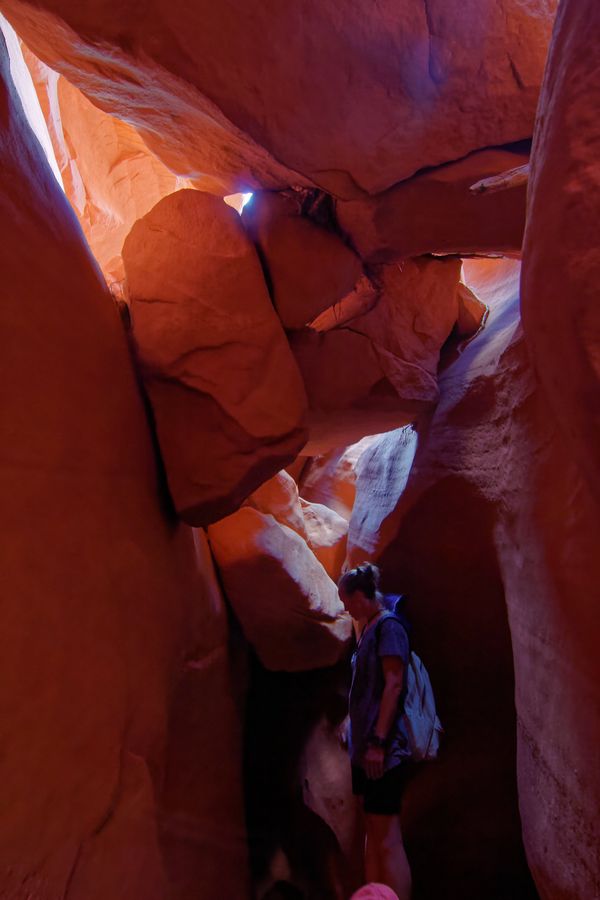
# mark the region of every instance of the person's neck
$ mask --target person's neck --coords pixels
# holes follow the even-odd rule
[[[378,598],[376,598],[374,602],[373,610],[370,610],[368,615],[365,619],[365,623],[364,628],[368,627],[379,615],[383,611],[383,607]]]

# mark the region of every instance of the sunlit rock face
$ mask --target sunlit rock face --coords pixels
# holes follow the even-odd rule
[[[0,268],[2,275],[0,386],[1,482],[3,536],[0,552],[3,610],[0,690],[4,733],[0,767],[4,793],[0,841],[0,894],[4,897],[151,898],[198,896],[198,885],[206,885],[206,896],[244,897],[247,890],[237,720],[228,684],[227,631],[221,595],[214,589],[200,539],[164,513],[150,434],[121,323],[81,234],[80,227],[29,128],[10,81],[4,42],[0,37]],[[204,721],[192,757],[175,722],[190,713],[189,680],[195,680],[193,713]],[[211,829],[216,808],[229,810],[218,835]],[[213,772],[210,797],[197,789],[205,771]],[[196,802],[189,802],[184,792],[191,784]]]
[[[303,423],[306,400],[302,381],[282,329],[271,304],[256,251],[244,231],[237,213],[216,197],[190,189],[166,197],[134,226],[123,248],[134,340],[153,412],[170,490],[178,513],[191,524],[204,525],[234,511],[249,493],[295,457],[307,439]]]
[[[130,124],[105,113],[93,104],[75,87],[35,57],[25,46],[24,57],[31,72],[47,124],[66,193],[78,217],[90,246],[109,284],[122,282],[124,277],[121,253],[123,242],[135,221],[147,213],[162,197],[190,185],[167,169],[161,161],[150,152],[142,139]]]
[[[133,123],[154,152],[179,176],[203,179],[206,186],[221,192],[312,183],[344,198],[380,192],[424,168],[459,158],[472,151],[530,137],[555,2],[529,3],[513,0],[471,0],[450,6],[443,0],[383,0],[365,16],[364,5],[356,0],[332,3],[308,0],[299,8],[285,4],[262,8],[238,2],[217,6],[206,1],[181,6],[158,0],[145,7],[142,17],[134,0],[119,4],[118,10],[107,0],[87,4],[56,0],[34,5],[18,0],[2,0],[2,9],[34,52],[84,91],[98,106]]]
[[[474,153],[459,161],[428,170],[372,198],[352,201],[339,201],[336,206],[337,219],[354,247],[364,259],[373,262],[382,262],[432,253],[482,254],[491,253],[520,254],[525,222],[526,182],[502,190],[477,192],[470,189],[482,180],[525,164],[529,157],[527,149],[487,149]]]
[[[539,432],[553,434],[529,495],[529,516],[522,515],[513,528],[513,542],[528,542],[527,522],[535,522],[539,531],[532,579],[523,565],[511,565],[508,587],[515,600],[513,639],[517,647],[518,669],[520,795],[524,835],[530,863],[543,897],[592,896],[599,891],[597,815],[600,804],[598,776],[598,748],[600,740],[598,627],[599,589],[598,536],[600,532],[600,409],[599,306],[600,260],[597,225],[600,214],[600,124],[595,113],[600,103],[600,7],[591,0],[562,0],[548,63],[532,157],[532,175],[524,253],[523,286],[523,323],[544,402],[537,425]]]
[[[299,534],[270,515],[247,506],[232,515],[209,527],[209,538],[226,593],[248,639],[264,666],[270,669],[289,671],[320,668],[338,662],[347,648],[351,632],[351,622],[338,597],[337,588],[306,542]]]

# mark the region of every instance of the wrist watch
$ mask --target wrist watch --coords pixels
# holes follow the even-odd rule
[[[368,744],[380,748],[384,748],[386,744],[386,739],[379,736],[373,733],[368,740]]]

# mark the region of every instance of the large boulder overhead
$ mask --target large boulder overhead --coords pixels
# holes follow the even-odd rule
[[[237,213],[215,196],[188,189],[166,197],[132,228],[123,249],[134,338],[145,384],[153,411],[167,479],[177,511],[191,524],[204,525],[234,511],[253,490],[297,456],[307,437],[303,425],[305,394],[301,378],[267,292],[256,251],[244,231]]]
[[[338,235],[319,226],[301,214],[300,196],[278,194],[274,192],[257,192],[243,210],[243,218],[246,229],[257,245],[267,276],[274,305],[285,329],[298,329],[304,327],[326,309],[350,293],[362,274],[361,261],[344,243]]]
[[[452,254],[520,253],[525,223],[526,181],[494,191],[471,190],[478,182],[527,163],[529,156],[527,149],[517,147],[513,149],[486,149],[472,154],[459,161],[427,170],[372,198],[337,202],[336,211],[339,224],[363,259],[373,263],[390,261],[429,253]]]
[[[151,147],[175,173],[192,178],[208,177],[207,185],[224,193],[260,185],[271,187],[311,183],[344,198],[379,192],[425,168],[459,158],[474,150],[530,137],[556,0],[535,4],[514,0],[384,0],[366,11],[362,0],[304,0],[300,3],[247,4],[242,2],[183,4],[153,0],[140,16],[137,0],[126,0],[117,7],[109,0],[83,4],[67,0],[49,0],[34,4],[18,0],[2,0],[0,7],[36,54],[63,73],[101,108],[133,123]]]

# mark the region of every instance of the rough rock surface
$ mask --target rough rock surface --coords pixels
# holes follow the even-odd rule
[[[337,235],[324,229],[300,214],[299,203],[294,197],[262,192],[254,195],[251,202],[244,207],[243,217],[244,225],[257,246],[266,274],[275,307],[284,327],[288,329],[303,328],[320,313],[350,292],[362,274],[361,262]]]
[[[232,838],[243,834],[239,772],[239,745],[229,693],[223,689],[218,710],[208,698],[226,667],[226,625],[222,603],[211,606],[200,551],[191,531],[164,515],[151,437],[120,322],[73,214],[25,120],[9,77],[5,45],[0,35],[0,269],[2,276],[0,383],[0,458],[2,610],[0,700],[3,734],[0,768],[3,790],[0,836],[0,895],[18,900],[31,897],[187,899],[191,896],[245,898],[247,879],[244,844]],[[169,725],[189,657],[202,663],[193,703],[203,722],[194,751],[172,771],[168,762],[183,746]],[[166,779],[170,797],[208,769],[215,772],[210,806],[196,793],[197,803],[186,807],[188,828],[167,846],[161,834],[174,808],[162,791]],[[214,832],[213,809],[228,809],[222,834]]]
[[[349,532],[348,559],[351,564],[368,557],[381,563],[385,589],[407,592],[414,629],[413,642],[427,663],[447,734],[440,765],[424,767],[410,787],[404,807],[406,848],[412,861],[415,884],[424,895],[469,898],[532,897],[520,839],[515,768],[516,725],[514,708],[511,641],[494,536],[496,510],[493,495],[504,477],[505,429],[523,392],[521,368],[511,390],[495,383],[500,362],[518,327],[518,266],[510,263],[499,281],[501,296],[484,295],[492,307],[487,327],[440,377],[441,398],[435,412],[419,421],[416,434],[406,430],[379,437],[360,458],[356,499]],[[497,402],[503,387],[513,402],[501,413]]]
[[[438,396],[437,377],[440,350],[452,331],[458,317],[458,291],[461,265],[457,259],[440,260],[416,259],[382,267],[378,272],[381,294],[379,302],[370,312],[352,320],[349,326],[353,333],[364,335],[370,339],[385,374],[404,405],[435,402]]]
[[[337,589],[304,540],[294,531],[267,515],[248,507],[244,508],[209,527],[209,539],[227,596],[240,622],[245,635],[265,667],[276,670],[295,671],[332,665],[340,659],[346,648],[351,632],[351,623],[337,595]]]
[[[475,193],[469,189],[478,181],[527,162],[529,155],[527,150],[485,149],[459,160],[424,172],[372,198],[352,201],[337,201],[336,210],[339,223],[362,258],[371,262],[383,262],[431,253],[485,254],[490,252],[519,254],[521,247],[525,222],[526,182],[497,192]]]
[[[300,368],[308,395],[310,439],[304,451],[308,455],[316,455],[359,439],[363,436],[397,428],[412,421],[417,413],[438,400],[437,369],[441,347],[452,332],[458,316],[457,292],[460,274],[460,261],[456,259],[441,260],[421,258],[379,268],[372,278],[378,287],[379,299],[370,311],[323,333],[309,328],[289,334],[290,345]]]
[[[263,484],[248,497],[245,504],[263,513],[272,515],[279,523],[292,529],[306,540],[307,536],[303,509],[295,480],[284,469]]]
[[[180,515],[191,524],[203,525],[235,510],[250,492],[294,458],[306,440],[303,422],[305,399],[303,384],[268,295],[257,255],[242,227],[238,214],[216,197],[189,189],[166,197],[132,228],[123,249],[134,337],[156,423],[158,438],[173,500]]]
[[[378,435],[371,435],[346,448],[337,448],[319,456],[310,459],[304,467],[300,477],[299,487],[303,498],[310,502],[324,504],[349,522],[355,500],[355,487],[357,466],[363,452],[373,443]]]
[[[542,898],[593,896],[598,884],[594,832],[599,799],[597,784],[598,708],[597,606],[598,602],[597,539],[600,511],[570,444],[571,438],[531,368],[519,318],[518,271],[507,261],[466,262],[466,282],[491,307],[487,325],[440,378],[441,398],[433,416],[418,425],[418,446],[406,488],[385,471],[397,472],[409,463],[387,437],[372,449],[368,469],[362,468],[349,540],[349,559],[356,560],[366,552],[379,558],[390,587],[410,593],[416,636],[438,690],[447,736],[444,764],[430,785],[417,783],[407,801],[407,843],[425,863],[418,876],[434,893],[444,877],[461,889],[460,897],[504,895],[496,873],[501,870],[514,892],[526,883],[518,871],[518,834],[514,789],[517,780],[525,849]],[[477,856],[467,882],[458,854],[452,859],[452,841],[472,828],[477,832]],[[472,773],[454,797],[450,788],[458,769]],[[436,824],[437,837],[420,829],[419,818]],[[376,485],[389,481],[391,491],[371,494],[369,480]],[[510,686],[513,656],[517,723]],[[370,521],[363,516],[368,493]],[[487,758],[477,757],[483,741]],[[494,720],[488,716],[493,696]]]
[[[346,541],[348,529],[348,521],[333,510],[321,504],[308,502],[302,499],[301,503],[303,511],[309,546],[334,582],[338,580],[346,555]]]
[[[533,4],[515,0],[465,0],[448,4],[448,0],[384,0],[365,15],[364,3],[354,0],[256,7],[238,1],[216,6],[208,1],[185,5],[154,0],[140,17],[136,0],[123,1],[116,10],[110,0],[98,0],[93,5],[54,0],[33,4],[21,0],[2,0],[1,8],[36,54],[64,74],[102,109],[130,120],[170,169],[185,177],[212,176],[212,184],[225,193],[259,186],[271,187],[302,183],[301,176],[340,196],[379,192],[424,168],[459,158],[476,149],[503,144],[530,136],[556,0]]]
[[[592,0],[563,0],[560,6],[543,89],[533,149],[522,285],[523,323],[536,374],[540,380],[548,426],[538,423],[541,433],[552,428],[552,443],[543,455],[534,484],[529,488],[530,512],[515,527],[517,539],[528,543],[527,524],[534,520],[539,531],[533,577],[527,578],[527,566],[512,565],[508,587],[514,598],[514,639],[519,663],[517,688],[520,719],[519,778],[524,836],[530,864],[543,897],[590,897],[600,893],[598,838],[600,721],[598,628],[598,536],[600,532],[600,382],[598,286],[600,282],[600,252],[596,229],[600,213],[600,124],[595,111],[600,103],[600,7]]]
[[[170,172],[159,159],[152,154],[134,128],[126,122],[105,113],[92,104],[81,92],[24,48],[24,56],[32,75],[49,130],[67,196],[75,210],[91,248],[109,284],[123,282],[124,274],[121,253],[123,242],[136,220],[143,216],[164,196],[190,185]]]

